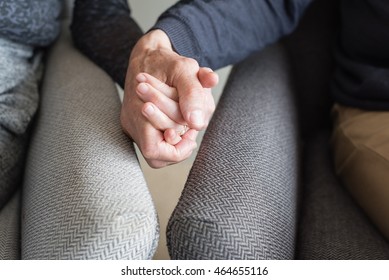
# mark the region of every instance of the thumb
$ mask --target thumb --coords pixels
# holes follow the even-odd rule
[[[202,67],[201,69],[200,67],[198,74],[198,78],[201,84],[204,88],[212,88],[216,86],[218,84],[219,80],[218,74],[216,73],[211,69],[206,67]]]

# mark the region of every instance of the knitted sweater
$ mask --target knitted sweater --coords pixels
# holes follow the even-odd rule
[[[28,128],[38,107],[39,99],[38,89],[39,85],[39,79],[42,73],[40,52],[36,48],[46,46],[56,38],[59,32],[59,22],[58,18],[61,8],[61,0],[0,0],[0,7],[0,209],[5,205],[13,193],[22,182],[23,166],[28,140]]]
[[[297,25],[306,8],[314,0],[274,0],[270,1],[254,0],[186,0],[179,2],[162,14],[153,28],[165,31],[170,38],[175,49],[179,54],[196,59],[201,66],[208,66],[214,69],[238,62],[291,32]],[[340,0],[340,11],[342,19],[335,54],[337,64],[332,85],[332,93],[335,100],[346,105],[375,110],[389,109],[389,30],[389,2],[380,0]],[[73,38],[82,51],[103,68],[120,84],[124,84],[125,71],[129,54],[134,43],[141,33],[135,22],[129,17],[130,11],[125,0],[98,1],[94,0],[81,0],[76,6],[73,27]],[[89,30],[99,29],[98,35]]]
[[[47,46],[58,36],[60,26],[59,19],[62,6],[61,0],[0,0],[0,37],[2,37],[15,42],[33,46]]]
[[[245,0],[236,1],[228,0],[188,0],[181,1],[161,15],[154,28],[162,29],[168,34],[176,51],[182,55],[194,58],[202,65],[217,68],[239,61],[278,39],[294,29],[310,0],[275,0],[271,1]],[[335,55],[337,66],[332,85],[332,93],[335,100],[346,105],[375,110],[389,110],[389,2],[380,0],[340,0],[341,24]]]

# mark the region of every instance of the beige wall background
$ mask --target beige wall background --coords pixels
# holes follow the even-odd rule
[[[138,149],[138,154],[144,174],[157,209],[160,223],[160,240],[158,248],[154,258],[157,259],[169,259],[166,243],[166,239],[165,235],[167,222],[177,202],[186,181],[187,177],[196,155],[196,150],[192,157],[184,162],[158,170],[150,168],[145,162]],[[132,15],[144,31],[147,31],[155,22],[160,14],[177,1],[171,0],[158,1],[152,0],[128,0],[132,11]],[[219,98],[230,70],[230,66],[217,71],[220,78],[220,83],[213,91],[216,103]],[[200,145],[203,133],[199,137],[198,142]]]

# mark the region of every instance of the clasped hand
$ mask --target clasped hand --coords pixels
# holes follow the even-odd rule
[[[206,128],[215,109],[214,101],[211,90],[218,82],[218,75],[208,68],[200,68],[195,60],[181,56],[174,52],[169,39],[162,30],[153,30],[142,37],[135,46],[131,54],[126,79],[123,103],[121,111],[121,121],[122,127],[126,134],[132,138],[138,146],[148,164],[154,168],[159,168],[182,161],[188,158],[197,146],[196,139],[199,131]]]

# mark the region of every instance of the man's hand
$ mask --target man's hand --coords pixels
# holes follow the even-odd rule
[[[184,118],[190,127],[197,130],[202,130],[206,128],[211,117],[215,109],[213,98],[210,93],[204,90],[204,88],[213,88],[218,82],[218,76],[211,69],[203,68],[201,72],[197,62],[193,59],[184,57],[179,55],[173,51],[170,41],[166,34],[160,30],[153,30],[141,38],[135,46],[131,54],[126,80],[126,84],[132,80],[128,79],[141,72],[145,72],[155,77],[168,85],[177,89],[180,101],[179,103]]]
[[[127,73],[124,98],[121,113],[121,121],[124,131],[136,142],[149,165],[156,168],[179,162],[188,158],[196,146],[197,131],[205,128],[209,121],[215,108],[213,98],[209,90],[203,88],[216,86],[218,79],[217,75],[209,69],[199,67],[196,61],[178,55],[173,51],[169,40],[165,33],[157,29],[147,34],[137,43],[132,52]],[[180,109],[185,123],[191,128],[176,145],[172,145],[165,141],[164,132],[153,126],[144,116],[144,103],[136,93],[136,89],[140,82],[135,79],[142,72],[149,73],[168,85],[177,89]]]

